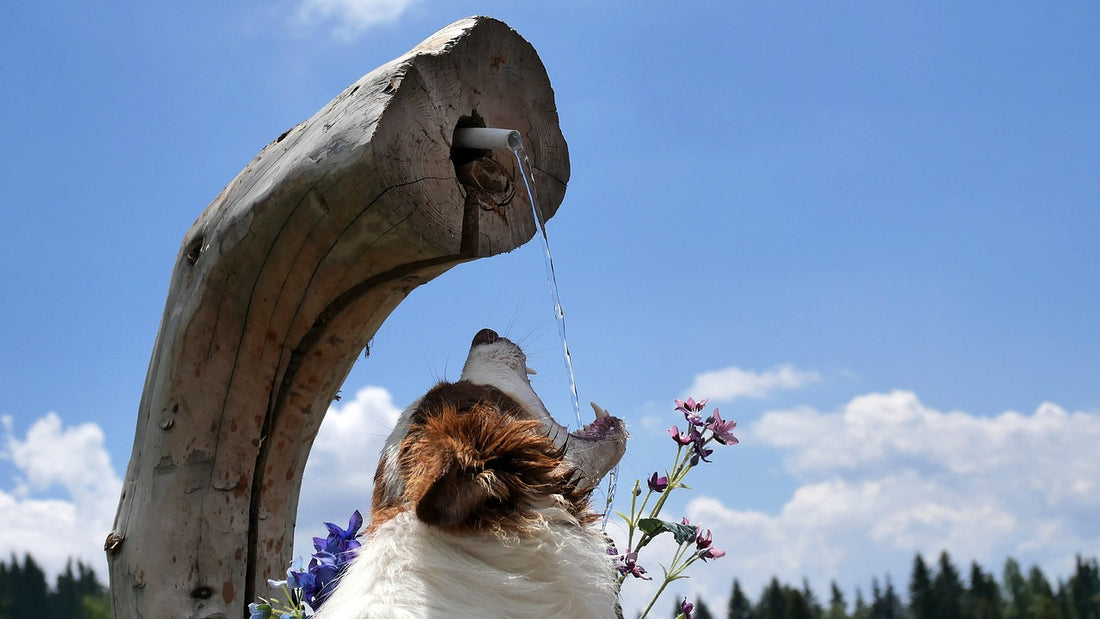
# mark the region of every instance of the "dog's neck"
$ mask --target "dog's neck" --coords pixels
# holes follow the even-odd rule
[[[550,414],[534,391],[527,376],[526,358],[518,347],[505,339],[494,343],[473,347],[458,379],[476,384],[493,386],[521,402],[531,413],[549,418]]]

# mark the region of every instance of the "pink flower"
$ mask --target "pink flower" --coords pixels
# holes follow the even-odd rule
[[[686,402],[678,399],[674,400],[677,406],[676,410],[686,413],[697,413],[703,410],[708,400],[706,399],[696,402],[693,398],[689,397]]]
[[[701,427],[703,424],[701,413],[707,403],[706,399],[697,402],[692,398],[689,397],[687,401],[675,400],[677,406],[676,410],[682,413],[692,428]]]
[[[688,434],[680,434],[678,426],[674,426],[668,429],[669,434],[679,445],[687,445],[693,443],[694,439]]]
[[[710,547],[705,550],[699,553],[700,558],[706,561],[707,558],[714,559],[720,558],[726,555],[726,552],[722,550],[715,547]]]
[[[720,416],[719,410],[715,409],[713,416],[707,419],[706,428],[711,430],[715,440],[724,445],[736,444],[740,441],[731,433],[737,424],[736,421],[725,421]]]

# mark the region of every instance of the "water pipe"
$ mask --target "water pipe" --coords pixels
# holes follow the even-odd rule
[[[513,151],[517,151],[523,147],[521,135],[518,131],[509,129],[473,127],[454,129],[453,147],[465,149],[487,149],[506,148]]]

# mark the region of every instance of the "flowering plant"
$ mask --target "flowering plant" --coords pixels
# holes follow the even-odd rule
[[[630,515],[617,512],[628,527],[627,550],[621,554],[613,545],[608,553],[614,555],[620,587],[628,575],[638,579],[651,580],[645,568],[638,564],[639,553],[654,539],[663,533],[670,533],[678,546],[668,567],[662,564],[663,581],[641,616],[645,618],[669,583],[687,576],[683,572],[695,562],[721,558],[727,553],[712,545],[712,533],[684,518],[679,523],[662,520],[659,516],[671,492],[679,488],[691,489],[683,482],[689,471],[701,462],[712,462],[708,458],[714,451],[708,444],[733,445],[739,442],[732,432],[737,422],[723,420],[717,408],[704,419],[702,414],[708,400],[695,401],[692,397],[685,401],[676,400],[676,411],[683,414],[688,426],[683,434],[675,424],[667,432],[678,447],[671,471],[666,470],[664,476],[655,471],[646,481],[647,490],[639,506],[638,499],[642,494],[641,482],[636,480],[632,493]],[[685,599],[681,605],[679,617],[691,619],[694,606]],[[647,512],[649,501],[655,495],[659,496]]]
[[[357,509],[350,518],[348,528],[344,529],[332,523],[325,523],[329,533],[325,538],[317,537],[313,538],[315,550],[308,565],[302,566],[300,560],[296,560],[287,571],[287,580],[267,580],[270,586],[283,592],[285,600],[273,598],[260,598],[260,602],[249,604],[250,619],[305,619],[312,616],[332,591],[329,587],[353,558],[361,545],[356,539],[363,522],[362,516]]]
[[[613,545],[608,549],[618,572],[617,583],[620,587],[628,575],[645,580],[653,579],[638,562],[639,553],[654,539],[663,533],[671,533],[678,546],[668,567],[661,565],[664,575],[663,581],[639,619],[645,618],[667,586],[673,581],[688,577],[683,573],[692,563],[721,558],[727,553],[712,545],[712,533],[684,518],[677,522],[662,520],[659,516],[671,492],[679,488],[691,489],[683,482],[689,471],[701,462],[709,463],[714,450],[707,446],[717,443],[721,445],[737,445],[738,439],[731,433],[737,422],[723,420],[717,408],[704,420],[702,413],[708,401],[689,398],[685,401],[676,400],[676,410],[684,415],[687,425],[683,434],[677,425],[667,431],[678,447],[671,471],[666,470],[664,476],[655,471],[646,481],[647,490],[639,506],[637,498],[643,495],[640,480],[635,482],[632,493],[630,515],[616,512],[628,525],[627,551],[621,554]],[[363,522],[360,512],[354,511],[346,530],[332,523],[325,523],[329,533],[325,538],[313,537],[315,551],[306,567],[297,559],[287,571],[287,580],[268,580],[270,587],[282,590],[285,599],[265,598],[249,605],[250,619],[309,619],[332,591],[328,587],[339,576],[361,546],[356,539]],[[685,598],[680,605],[679,619],[692,619],[693,605]],[[653,495],[659,495],[652,507],[645,511]]]

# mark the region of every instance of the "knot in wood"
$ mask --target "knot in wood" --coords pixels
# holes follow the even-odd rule
[[[507,221],[506,213],[503,207],[510,204],[515,194],[515,185],[512,171],[491,157],[482,156],[456,166],[456,175],[465,190],[467,205],[475,202],[484,210],[491,210],[496,212]]]
[[[104,545],[104,550],[108,555],[112,555],[118,552],[124,539],[123,537],[112,531],[106,538]]]

